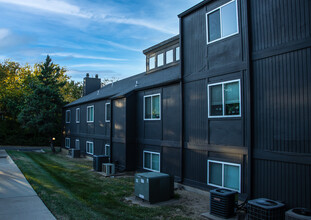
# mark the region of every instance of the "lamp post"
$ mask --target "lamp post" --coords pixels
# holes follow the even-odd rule
[[[50,143],[51,149],[54,154],[55,152],[54,144],[55,138],[56,137],[52,137]]]

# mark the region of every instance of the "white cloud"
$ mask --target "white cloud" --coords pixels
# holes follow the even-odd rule
[[[175,34],[177,33],[173,30],[171,30],[166,27],[164,27],[157,22],[153,22],[141,19],[137,19],[120,17],[109,17],[105,15],[106,16],[103,16],[104,21],[107,22],[123,24],[127,24],[139,26],[145,27],[151,29],[153,29],[164,33],[171,34]]]
[[[47,11],[54,13],[68,15],[76,16],[84,18],[91,18],[92,14],[81,11],[80,7],[68,3],[63,1],[53,0],[0,0],[0,2],[5,3],[11,4],[28,7],[35,9]]]
[[[106,57],[98,56],[91,56],[85,55],[74,53],[49,53],[50,56],[65,57],[69,57],[85,59],[103,60],[116,61],[126,61],[126,59],[122,59]],[[47,54],[40,54],[45,56]]]
[[[106,68],[117,67],[121,65],[106,64],[94,63],[85,63],[83,64],[76,64],[68,66],[68,68],[78,68],[82,67],[95,68]]]
[[[130,47],[126,45],[121,44],[106,40],[103,40],[103,41],[112,46],[115,47],[131,51],[137,52],[141,52],[143,50],[135,48],[131,47]]]
[[[10,32],[8,29],[0,29],[0,40],[2,40],[8,36],[9,36]]]

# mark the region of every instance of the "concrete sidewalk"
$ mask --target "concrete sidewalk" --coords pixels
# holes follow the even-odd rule
[[[5,150],[0,150],[0,219],[15,220],[19,219],[28,220],[40,219],[49,220],[55,220],[54,216],[51,213],[32,188],[19,169],[8,155]]]

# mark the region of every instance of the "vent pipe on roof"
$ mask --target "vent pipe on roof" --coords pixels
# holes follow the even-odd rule
[[[138,81],[136,81],[135,86],[136,88],[139,84]]]

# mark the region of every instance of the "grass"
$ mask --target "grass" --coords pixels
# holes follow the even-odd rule
[[[185,207],[179,206],[170,206],[151,208],[141,207],[137,205],[133,205],[125,201],[124,198],[133,194],[134,188],[134,182],[132,177],[106,178],[99,174],[92,171],[92,161],[81,159],[72,159],[67,157],[63,154],[54,154],[50,152],[42,153],[11,151],[8,152],[34,189],[49,209],[57,219],[187,219],[187,211]]]

